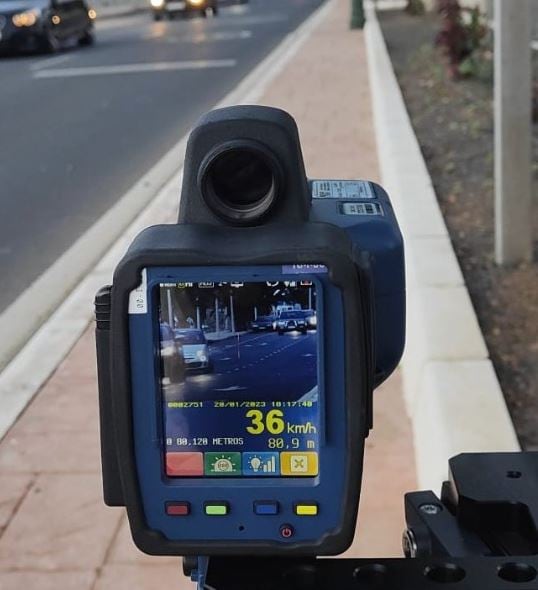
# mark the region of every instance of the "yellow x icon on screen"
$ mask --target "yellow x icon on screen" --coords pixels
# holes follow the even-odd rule
[[[311,476],[309,477],[318,475],[318,454],[315,452],[282,452],[280,457],[281,461],[281,474],[285,476],[294,476],[298,477]]]

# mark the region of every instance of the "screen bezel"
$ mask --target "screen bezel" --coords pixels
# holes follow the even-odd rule
[[[371,400],[371,359],[368,343],[371,337],[370,312],[367,303],[368,293],[367,258],[359,258],[347,233],[329,224],[307,221],[293,225],[273,224],[239,230],[220,226],[166,224],[147,228],[137,236],[116,268],[111,296],[110,349],[110,381],[115,449],[132,536],[139,549],[152,555],[244,555],[247,549],[249,555],[327,555],[339,553],[348,548],[354,535],[361,479],[364,442],[368,432]],[[160,480],[159,451],[155,443],[156,436],[151,419],[153,403],[147,393],[152,387],[151,365],[145,358],[153,359],[150,314],[139,316],[131,314],[129,304],[132,293],[138,293],[145,274],[154,268],[201,267],[207,266],[304,264],[314,262],[329,267],[329,275],[322,279],[326,290],[325,313],[330,313],[331,321],[326,324],[326,355],[333,359],[325,366],[330,407],[326,415],[327,443],[323,451],[329,460],[324,466],[320,486],[313,492],[328,500],[329,511],[319,522],[313,518],[308,530],[285,543],[273,532],[261,530],[255,539],[236,534],[230,536],[219,529],[213,534],[193,535],[192,527],[170,527],[161,503],[172,489]],[[218,491],[231,492],[236,500],[248,501],[250,489],[225,488],[223,479]],[[204,521],[196,513],[193,518],[197,526]],[[297,486],[289,490],[294,496],[302,490]],[[283,486],[277,493],[283,496],[288,488]],[[250,494],[264,491],[258,487]]]
[[[306,487],[313,487],[319,484],[322,467],[322,450],[326,443],[325,369],[325,306],[323,282],[319,279],[319,274],[328,275],[328,269],[321,273],[283,273],[283,268],[290,265],[281,265],[226,267],[207,267],[203,268],[177,267],[172,275],[160,275],[159,271],[167,272],[165,268],[154,267],[147,288],[153,320],[154,366],[154,390],[157,397],[156,404],[157,415],[156,419],[161,461],[161,480],[167,485],[174,487],[179,485],[190,487],[212,487],[224,483],[239,487],[280,487],[284,485]],[[311,280],[316,290],[317,332],[317,350],[318,416],[319,431],[318,440],[318,474],[314,476],[236,477],[232,476],[220,477],[203,476],[171,477],[166,474],[165,457],[165,421],[162,392],[160,380],[160,327],[159,323],[160,285],[165,282],[167,277],[172,282],[230,282],[235,281],[250,282]]]

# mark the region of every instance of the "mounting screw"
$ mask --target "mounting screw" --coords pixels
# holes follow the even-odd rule
[[[436,504],[424,504],[419,507],[420,511],[428,515],[437,515],[442,510],[441,506],[440,506]]]
[[[406,558],[413,558],[417,557],[418,552],[418,548],[415,534],[412,529],[406,529],[403,534],[402,539],[402,545],[404,554]]]

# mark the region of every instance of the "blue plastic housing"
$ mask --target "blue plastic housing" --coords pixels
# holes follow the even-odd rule
[[[130,313],[129,320],[134,448],[136,467],[145,519],[148,527],[173,541],[229,541],[278,546],[316,545],[341,530],[346,511],[345,493],[349,466],[346,450],[346,427],[344,314],[342,292],[329,280],[329,274],[284,274],[282,265],[254,267],[159,267],[146,269],[147,283],[144,288],[147,305],[145,313]],[[211,281],[280,281],[312,280],[317,289],[318,344],[318,379],[320,414],[319,471],[318,477],[296,478],[170,478],[165,475],[163,459],[163,421],[159,374],[159,343],[158,286],[162,283]],[[226,502],[231,510],[227,516],[207,516],[204,511],[205,502]],[[191,514],[180,517],[168,515],[165,510],[167,502],[189,502]],[[255,514],[253,507],[259,501],[278,501],[278,514]],[[294,506],[299,503],[318,504],[318,514],[314,516],[297,516]]]
[[[331,183],[344,184],[348,183],[361,189],[360,198],[332,197],[319,198],[314,191],[310,216],[311,221],[323,221],[339,227],[347,232],[357,253],[367,256],[372,290],[372,313],[375,368],[375,386],[380,385],[396,368],[401,358],[405,344],[406,309],[404,249],[403,240],[389,196],[380,185],[367,181],[310,181],[311,185],[315,183]]]

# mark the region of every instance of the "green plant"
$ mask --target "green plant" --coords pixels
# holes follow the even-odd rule
[[[442,47],[448,60],[450,73],[453,77],[466,76],[473,76],[488,77],[491,61],[487,46],[488,29],[485,20],[478,7],[464,10],[460,5],[458,0],[439,0],[438,5],[442,20],[442,25],[435,42]]]
[[[425,6],[423,0],[407,0],[407,4],[405,10],[407,13],[415,16],[419,16],[425,14]]]

